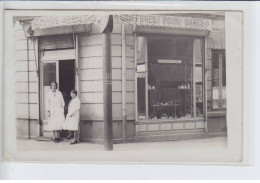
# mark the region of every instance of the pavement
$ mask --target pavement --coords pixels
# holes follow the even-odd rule
[[[136,142],[116,144],[113,145],[113,151],[104,151],[104,145],[100,144],[95,144],[87,142],[82,142],[71,146],[70,141],[63,141],[59,143],[55,143],[51,141],[40,141],[31,139],[17,140],[16,143],[15,149],[7,149],[5,155],[5,159],[12,161],[41,162],[69,162],[92,163],[140,163],[144,162],[149,163],[155,163],[188,162],[221,162],[236,161],[238,160],[231,157],[227,147],[227,137],[210,137],[210,138],[186,140],[174,141],[152,142]]]
[[[227,137],[210,137],[212,138],[199,139],[185,140],[175,141],[153,142],[136,142],[116,144],[113,145],[113,151],[154,151],[158,150],[162,151],[165,150],[169,151],[179,149],[187,150],[192,149],[194,150],[199,149],[199,150],[208,149],[213,147],[219,149],[225,149],[227,146]],[[58,143],[55,143],[51,141],[26,140],[17,140],[17,149],[21,151],[57,151],[61,150],[62,151],[66,150],[73,151],[104,151],[104,145],[100,144],[96,144],[85,142],[81,142],[77,144],[71,145],[69,141],[62,141]]]

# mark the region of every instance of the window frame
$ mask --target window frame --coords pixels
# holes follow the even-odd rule
[[[149,116],[148,111],[148,79],[147,74],[148,76],[148,71],[147,67],[148,63],[147,57],[148,51],[148,38],[152,36],[163,38],[172,36],[181,37],[187,37],[187,36],[181,35],[173,35],[169,34],[165,35],[160,34],[142,33],[138,34],[137,32],[134,32],[135,50],[135,61],[134,59],[135,65],[135,116],[135,121],[138,122],[150,122],[154,121],[153,119],[149,119],[148,116]],[[146,110],[145,119],[139,119],[138,106],[137,82],[137,75],[138,73],[137,68],[138,60],[137,56],[138,50],[138,37],[141,36],[145,38],[146,40],[146,44],[145,57],[146,55],[145,62],[145,68],[146,66],[145,75],[145,98],[146,98],[145,102]],[[177,118],[179,119],[156,119],[156,121],[187,121],[199,119],[203,119],[205,122],[207,119],[207,112],[206,87],[206,83],[205,78],[206,80],[205,63],[205,53],[206,49],[205,44],[205,37],[199,36],[188,36],[190,38],[194,41],[195,39],[199,39],[201,42],[201,57],[202,61],[201,65],[202,71],[202,92],[203,102],[202,100],[203,105],[202,109],[203,109],[202,113],[202,117],[200,116],[196,116],[196,112],[194,116],[187,119]],[[194,55],[194,50],[192,47],[192,57],[194,65],[197,65],[195,64]],[[193,86],[195,89],[196,87],[197,86]],[[197,94],[196,93],[196,89],[195,90],[195,94]],[[195,100],[197,96],[195,95]],[[193,105],[194,101],[192,104]]]
[[[223,86],[223,62],[226,62],[226,58],[225,56],[226,52],[225,49],[212,49],[211,51],[212,67],[211,65],[212,74],[211,78],[212,80],[212,84],[211,88],[212,92],[211,101],[211,110],[214,111],[225,110],[227,106],[223,107],[223,103],[220,101],[223,101],[223,87],[227,87],[225,86]],[[215,109],[213,107],[213,84],[214,80],[213,63],[214,62],[213,55],[215,53],[219,54],[218,55],[218,68],[219,72],[218,85],[219,91],[218,89],[219,96],[218,94],[219,100],[218,98],[219,103],[219,107]],[[223,60],[223,53],[224,55],[225,60]],[[226,68],[225,71],[226,73]],[[225,64],[226,66],[226,63]]]

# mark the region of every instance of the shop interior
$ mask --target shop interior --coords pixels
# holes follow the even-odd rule
[[[148,74],[141,77],[141,73],[139,73],[138,82],[138,105],[139,119],[143,119],[144,113],[148,111],[147,116],[149,120],[156,119],[165,119],[186,118],[202,116],[203,112],[202,91],[202,74],[201,43],[199,39],[197,46],[194,42],[195,42],[193,38],[177,36],[167,37],[154,37],[147,37],[147,62],[146,66],[148,69]],[[145,94],[148,94],[147,101],[148,105],[145,105]],[[199,47],[194,50],[194,45]],[[145,86],[145,82],[147,82],[147,88]],[[146,88],[149,92],[145,92]],[[144,109],[148,106],[148,110]],[[147,80],[144,79],[148,76]]]

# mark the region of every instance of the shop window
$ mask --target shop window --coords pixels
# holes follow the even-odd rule
[[[225,51],[223,50],[213,50],[212,53],[212,109],[221,109],[226,108],[226,68]]]
[[[149,120],[186,118],[203,116],[203,93],[202,70],[202,42],[200,39],[196,39],[180,37],[138,37],[137,50],[137,67],[136,71],[137,81],[137,96],[138,120]]]

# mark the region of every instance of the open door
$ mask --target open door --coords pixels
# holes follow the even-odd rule
[[[46,110],[46,97],[48,93],[50,90],[50,83],[53,81],[57,82],[59,87],[59,83],[58,66],[58,61],[44,61],[46,62],[42,62],[41,68],[42,78],[41,87],[42,94],[41,99],[42,97],[41,108],[42,109],[41,112],[42,119],[44,126],[44,130],[48,130],[48,114]]]
[[[68,34],[69,35],[49,36],[44,36],[39,38],[39,55],[40,77],[40,120],[44,123],[41,127],[41,134],[46,137],[52,137],[48,127],[48,115],[45,108],[46,98],[47,94],[50,90],[50,82],[55,81],[58,83],[58,90],[62,93],[65,102],[65,106],[64,115],[66,116],[67,112],[68,104],[71,98],[70,95],[70,91],[73,89],[79,90],[78,85],[79,87],[78,80],[79,82],[78,75],[78,35]]]
[[[59,69],[58,67],[59,75],[59,86],[58,90],[62,93],[65,103],[64,111],[64,115],[66,116],[68,112],[68,105],[71,99],[71,98],[70,94],[71,90],[75,89],[75,60],[63,60],[59,61]]]
[[[76,60],[72,59],[70,60],[48,61],[44,61],[41,66],[42,70],[42,81],[41,88],[42,94],[41,98],[42,98],[41,112],[42,120],[44,124],[43,128],[44,132],[49,131],[48,124],[48,115],[46,109],[46,97],[48,93],[49,91],[50,93],[50,84],[53,80],[54,81],[58,83],[58,90],[62,93],[65,103],[64,111],[64,115],[66,116],[68,111],[68,105],[71,98],[70,95],[71,90],[76,88],[75,87],[75,61]]]

